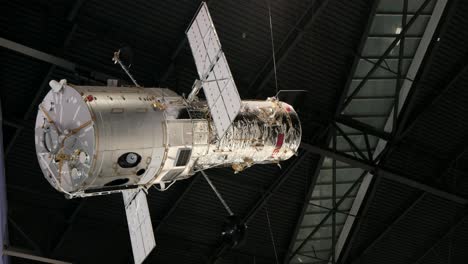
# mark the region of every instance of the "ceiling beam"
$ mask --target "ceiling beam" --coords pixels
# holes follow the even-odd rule
[[[199,174],[198,174],[193,177],[193,178],[189,184],[185,189],[184,191],[173,204],[166,214],[164,216],[156,227],[154,231],[155,234],[159,232],[163,226],[167,223],[168,219],[172,216],[181,203],[185,198],[189,194],[196,182],[198,182],[200,177]]]
[[[3,135],[3,125],[4,119],[2,110],[1,99],[0,100],[0,123],[1,127],[0,132],[0,242],[1,240],[0,249],[0,263],[8,263],[9,261],[8,257],[3,256],[3,246],[9,244],[8,227],[8,222],[7,218],[8,210],[7,193],[6,189],[5,166],[4,151],[3,153],[4,148],[3,143],[4,142]]]
[[[8,217],[8,221],[11,226],[20,234],[20,236],[24,238],[29,245],[30,246],[34,249],[34,253],[38,254],[42,254],[42,250],[40,246],[31,238],[30,237],[11,217]],[[3,242],[2,245],[3,247]]]
[[[44,77],[32,101],[23,117],[25,121],[30,119],[44,91],[47,88],[57,66],[75,73],[78,70],[82,70],[86,72],[90,72],[90,76],[101,76],[107,78],[113,78],[113,77],[100,73],[91,71],[85,67],[80,66],[74,63],[59,57],[45,53],[40,51],[6,39],[0,38],[0,46],[4,47],[31,57],[47,62],[51,64],[47,73]],[[63,42],[62,47],[64,51],[70,43],[77,28],[76,16],[77,17],[81,8],[84,4],[86,0],[75,0],[74,4],[68,13],[67,20],[71,24],[67,33],[63,37]],[[5,156],[7,157],[24,128],[22,127],[16,130],[11,140],[5,148]]]
[[[343,114],[344,104],[353,80],[358,80],[355,78],[353,78],[357,67],[359,65],[361,54],[359,54],[364,48],[366,44],[369,33],[372,25],[373,19],[376,13],[378,5],[381,0],[373,0],[372,4],[369,11],[369,15],[363,30],[362,33],[359,44],[356,50],[354,57],[355,57],[352,65],[349,70],[346,82],[338,100],[334,116],[338,116]],[[375,77],[370,77],[367,79],[371,79]],[[362,78],[361,82],[364,80]]]
[[[288,255],[288,261],[285,263],[292,261],[292,260],[301,250],[312,237],[319,231],[321,227],[323,227],[330,217],[332,217],[335,213],[339,207],[346,199],[350,197],[350,195],[353,191],[359,184],[367,173],[367,171],[364,171],[356,181],[352,184],[341,198],[336,203],[333,209],[333,210],[328,211],[327,213],[321,220],[307,236],[301,243],[292,253]]]
[[[77,26],[76,18],[81,8],[86,0],[75,0],[74,4],[67,16],[67,22],[72,23],[69,30],[65,35],[63,39],[62,47],[64,51],[71,42],[72,38],[75,33]],[[47,86],[55,70],[56,66],[54,63],[50,67],[39,88],[36,92],[35,96],[27,111],[24,116],[24,120],[27,120],[31,115],[40,99],[40,97]]]
[[[398,35],[387,48],[380,58],[376,62],[363,79],[346,98],[343,103],[339,112],[340,112],[346,108],[352,100],[353,98],[361,89],[367,82],[368,78],[378,69],[381,64],[387,57],[395,47],[404,37],[407,32],[415,22],[418,17],[432,0],[425,0],[419,7],[416,12],[414,16],[411,17],[406,25],[402,29]]]
[[[19,258],[33,260],[38,262],[56,264],[72,264],[71,262],[67,262],[49,258],[42,257],[32,253],[27,252],[27,251],[12,247],[5,247],[3,250],[3,254],[6,255]]]
[[[59,237],[58,241],[50,252],[50,256],[54,256],[57,255],[59,250],[64,243],[65,243],[67,235],[71,232],[72,229],[78,215],[84,206],[86,202],[86,198],[82,198],[80,202],[78,204],[71,206],[73,207],[72,212],[66,221],[67,225],[66,227]]]
[[[401,215],[390,224],[387,227],[375,240],[368,245],[366,249],[363,250],[359,257],[357,257],[349,263],[358,263],[360,258],[370,251],[375,245],[377,243],[390,232],[393,227],[397,224],[423,199],[424,199],[427,193],[423,192]],[[463,147],[463,150],[458,153],[452,160],[449,167],[445,168],[445,171],[441,173],[441,175],[445,175],[449,171],[450,167],[455,165],[457,160],[468,150],[466,147]],[[459,223],[457,225],[464,219],[462,217],[459,221],[455,221]],[[447,234],[452,232],[453,231],[448,231]]]
[[[353,80],[352,76],[359,61],[359,56],[354,61],[348,74],[348,78],[340,97],[338,99],[334,114],[329,116],[334,116],[333,120],[329,121],[329,129],[323,129],[326,134],[325,146],[327,147],[333,137],[336,137],[336,132],[332,124],[335,122],[360,131],[365,131],[365,138],[369,134],[382,138],[389,139],[389,135],[387,135],[385,131],[379,131],[368,125],[355,119],[345,116],[341,110],[348,92],[348,88]],[[362,50],[366,42],[366,37],[370,29],[373,15],[374,15],[379,1],[375,0],[372,3],[369,9],[369,17],[366,24],[363,27],[363,32],[357,50]],[[291,256],[290,253],[295,243],[296,235],[295,233],[291,241],[287,255],[284,260],[284,264],[287,264],[294,256],[294,252]],[[326,155],[320,154],[321,158],[314,172],[314,177],[317,178],[321,170],[324,159]],[[298,220],[296,231],[300,228],[301,221],[308,206],[305,206],[301,215]],[[315,184],[310,185],[308,190],[309,196],[313,191]],[[320,226],[319,224],[316,228],[308,237],[315,235],[313,233],[319,230]],[[334,214],[330,211],[326,218],[327,218]],[[357,180],[354,184],[358,182]]]
[[[433,40],[441,18],[444,12],[447,0],[438,0],[433,10],[430,14],[430,18],[420,42],[405,76],[401,76],[401,67],[402,59],[404,59],[405,39],[412,37],[407,33],[401,38],[398,60],[398,74],[396,82],[396,88],[394,96],[394,106],[388,117],[383,130],[386,131],[392,131],[391,136],[386,142],[379,138],[374,155],[377,154],[380,159],[387,155],[395,141],[393,137],[396,134],[400,110],[402,109],[401,105],[406,102],[409,92],[414,90],[412,88],[421,65],[425,57],[427,57],[429,47],[435,43]],[[354,224],[357,222],[355,218],[348,218],[340,236],[340,243],[342,246],[338,249],[341,254],[344,244],[352,245],[357,233],[360,228],[360,224],[352,230]],[[353,207],[357,213],[359,212],[370,185],[374,181],[371,174],[367,184],[361,185],[358,195],[363,198],[355,200]],[[401,13],[401,24],[406,26],[408,12],[407,8],[408,0],[404,0]],[[428,148],[423,147],[419,149],[414,146],[410,146],[405,141],[404,145],[409,146],[414,153],[418,155],[426,155]],[[345,249],[344,257],[340,259],[347,260],[351,246]],[[376,191],[372,190],[368,196],[367,200],[370,201],[372,200]],[[362,212],[367,212],[368,202],[360,213],[366,215]],[[436,157],[439,160],[444,160],[439,158],[437,154],[428,154],[432,157]],[[375,187],[380,182],[380,178],[375,180]],[[393,35],[392,39],[398,35]],[[420,15],[424,15],[423,11]],[[358,98],[355,95],[354,99]]]
[[[468,198],[462,197],[458,195],[444,191],[423,183],[413,180],[408,176],[399,174],[388,170],[378,165],[365,160],[361,160],[350,155],[329,149],[316,146],[306,143],[302,143],[301,148],[314,153],[326,156],[351,165],[351,166],[360,168],[369,172],[378,177],[400,183],[429,193],[444,199],[464,205],[468,205]]]
[[[413,201],[413,203],[404,210],[404,212],[399,215],[392,223],[388,224],[386,228],[370,243],[368,245],[361,253],[360,255],[353,260],[348,263],[350,263],[354,264],[355,263],[359,263],[359,259],[366,255],[367,253],[375,247],[375,245],[391,232],[391,230],[409,214],[426,196],[427,193],[423,192],[417,199]]]
[[[61,67],[68,70],[73,71],[76,69],[76,64],[64,59],[55,56],[35,49],[26,46],[0,37],[0,47],[2,47],[11,50],[42,61]]]
[[[460,79],[465,77],[468,72],[468,63],[465,64],[458,72],[455,76],[443,90],[431,101],[426,104],[423,110],[418,113],[417,116],[412,119],[410,123],[409,119],[409,111],[402,121],[400,126],[402,129],[399,134],[397,132],[397,136],[396,140],[399,141],[403,139],[418,123],[417,121],[429,113],[444,97],[449,92],[454,89],[466,89],[465,87],[461,87],[457,86],[457,83]],[[409,123],[411,124],[405,128],[405,124],[407,124]],[[411,110],[409,107],[407,111]]]
[[[328,4],[329,0],[316,0],[314,1],[310,1],[311,4],[307,7],[302,15],[286,36],[280,47],[275,50],[273,55],[262,67],[248,87],[249,96],[259,96],[265,89],[265,87],[274,74],[274,57],[276,60],[276,70],[280,67],[289,53],[293,50],[303,37],[304,35],[314,23]]]
[[[302,208],[297,217],[296,226],[295,224],[295,229],[292,234],[289,244],[287,252],[284,257],[283,262],[285,264],[289,263],[289,252],[292,252],[296,241],[296,238],[301,228],[301,225],[304,215],[308,214],[307,213],[307,209],[309,206],[310,202],[310,198],[312,194],[315,185],[320,172],[320,169],[318,169],[323,162],[323,161],[325,157],[321,155],[319,161],[315,164],[311,164],[309,165],[313,168],[313,172],[312,177],[309,177],[309,181],[307,190],[305,195],[304,200],[309,202],[302,206]]]
[[[305,153],[299,153],[298,156],[276,180],[263,194],[261,198],[253,205],[249,211],[244,217],[243,222],[248,223],[253,220],[255,216],[266,204],[273,196],[292,175],[294,175],[294,172],[298,165],[302,163],[308,155]]]
[[[434,40],[439,27],[441,18],[446,10],[447,0],[438,0],[435,6],[420,42],[413,59],[406,74],[407,78],[403,79],[398,76],[397,81],[397,93],[395,93],[395,102],[392,111],[389,116],[385,125],[385,130],[392,131],[392,136],[398,135],[397,131],[402,127],[401,122],[397,122],[400,117],[399,114],[402,109],[402,105],[406,102],[405,106],[413,101],[405,99],[415,90],[415,79],[419,78],[421,64],[430,56],[434,56],[427,50],[433,45],[439,43]],[[349,233],[342,238],[342,245],[348,244],[340,258],[341,263],[347,262],[351,251],[351,246],[359,233],[361,228],[360,223],[355,223],[354,219],[349,218],[343,232]],[[388,144],[380,140],[377,142],[377,148],[380,153],[381,157],[386,156],[393,150],[398,141],[393,137]],[[358,211],[362,215],[366,215],[371,203],[367,202],[360,211],[361,204],[355,205]],[[402,11],[402,24],[406,25],[407,7],[407,0],[404,1]],[[400,43],[400,60],[402,59],[404,44],[404,39],[412,36],[405,34]],[[366,197],[367,201],[372,201],[377,190],[375,186]],[[409,146],[418,155],[425,155],[429,147],[422,150],[418,150],[413,146]],[[378,177],[369,181],[378,187],[382,178]],[[364,193],[367,192],[368,187],[364,186],[365,190],[359,190]],[[406,114],[401,117],[406,119]],[[438,160],[446,161],[437,157]],[[406,142],[403,145],[408,146]],[[436,155],[431,154],[434,158]]]
[[[79,65],[75,63],[56,56],[38,50],[4,38],[0,38],[0,47],[6,48],[13,51],[18,52],[25,55],[54,65],[70,71],[74,73],[78,73],[79,77],[87,80],[91,79],[100,82],[105,82],[109,79],[119,79],[115,77],[101,72],[95,71],[90,68],[83,65]]]
[[[349,127],[360,131],[366,134],[374,136],[380,139],[382,139],[386,141],[390,141],[392,138],[391,134],[382,129],[382,130],[377,129],[374,127],[355,119],[351,116],[344,115],[340,115],[335,118],[335,122],[342,124]]]
[[[416,260],[413,264],[417,264],[421,262],[427,256],[432,252],[434,251],[435,253],[436,248],[443,243],[443,241],[453,235],[457,229],[467,222],[468,218],[467,214],[463,215],[465,216],[459,218],[456,222],[450,225],[451,226],[447,232],[441,237],[437,240],[418,258]],[[447,262],[448,263],[452,263],[449,258]]]
[[[9,40],[4,38],[0,38],[0,47],[2,47],[25,55],[34,58],[51,64],[65,69],[71,71],[75,71],[77,67],[76,64],[65,59],[49,54]],[[79,12],[79,10],[85,1],[86,0],[75,0],[75,2],[68,14],[67,17],[68,22],[74,22],[77,15]],[[69,32],[65,35],[64,42],[64,49],[66,44],[68,44],[74,32],[75,22],[73,24]]]
[[[407,75],[411,74],[416,83],[421,79],[430,74],[431,74],[429,65],[431,65],[434,58],[438,52],[440,41],[433,41],[440,36],[444,36],[449,27],[449,23],[441,23],[442,16],[445,21],[451,21],[455,14],[457,9],[456,3],[460,0],[451,1],[445,0],[438,0],[427,27],[431,27],[433,37],[421,40],[419,46],[424,45],[428,51],[432,44],[432,52],[424,52],[428,54],[425,57],[421,55],[421,56],[417,58],[419,64],[426,65],[420,72],[418,64],[417,70],[413,70],[410,74],[411,68],[410,68]],[[405,115],[399,121],[399,125],[396,132],[396,135],[400,135],[409,129],[405,129],[405,127],[410,121],[410,113],[414,111],[414,108],[417,101],[413,100],[409,100],[406,104],[400,106],[400,108],[404,108]],[[407,96],[411,98],[414,93],[417,89],[415,87],[407,92]],[[437,99],[436,97],[426,108],[429,108]],[[450,87],[450,83],[442,92],[442,93]],[[467,57],[460,61],[467,61]],[[466,64],[464,69],[460,71],[466,71]],[[458,74],[452,79],[456,79],[459,74]],[[415,124],[413,119],[411,123]],[[435,16],[435,20],[431,18]]]

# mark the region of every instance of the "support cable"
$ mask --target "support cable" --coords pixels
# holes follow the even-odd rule
[[[268,9],[269,17],[269,22],[271,39],[272,51],[273,65],[275,82],[275,86],[276,94],[278,94],[278,83],[277,76],[276,59],[274,42],[273,29],[271,11],[271,7],[270,2],[271,1],[267,0]]]
[[[269,231],[271,238],[272,244],[274,251],[276,262],[278,264],[279,264],[278,256],[275,244],[274,236],[273,233],[269,216],[268,210],[268,206],[265,206],[265,210],[268,224]]]

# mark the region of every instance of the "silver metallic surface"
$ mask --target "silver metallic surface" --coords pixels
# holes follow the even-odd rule
[[[154,184],[169,184],[176,180],[188,178],[197,171],[220,166],[232,166],[234,171],[238,172],[255,164],[274,163],[287,159],[296,153],[300,143],[301,133],[300,123],[297,115],[292,107],[275,99],[264,101],[243,101],[240,112],[223,137],[218,137],[206,102],[196,101],[189,103],[182,97],[167,89],[130,87],[105,87],[73,86],[64,84],[62,89],[49,91],[40,106],[36,122],[36,148],[39,161],[44,174],[49,181],[57,190],[67,193],[69,197],[96,195],[119,191],[130,186],[141,188],[147,188]],[[119,163],[120,156],[126,162],[128,166]]]
[[[254,164],[275,163],[289,158],[295,154],[300,143],[301,135],[300,123],[298,117],[293,108],[285,103],[271,99],[266,101],[243,101],[241,109],[237,117],[222,139],[216,139],[213,134],[209,132],[213,127],[212,123],[207,120],[194,121],[194,159],[196,159],[196,169],[200,170],[223,165],[229,165],[233,167],[234,171],[238,172]],[[204,134],[210,138],[208,141],[202,135]],[[210,143],[204,146],[205,141]]]
[[[127,190],[122,192],[123,200],[124,202],[130,238],[131,239],[132,251],[134,258],[134,264],[140,264],[144,261],[154,248],[156,245],[148,204],[145,191],[140,190]]]

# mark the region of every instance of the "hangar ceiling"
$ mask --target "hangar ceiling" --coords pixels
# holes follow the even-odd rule
[[[218,239],[227,213],[200,174],[178,183],[168,192],[150,191],[149,203],[158,248],[148,258],[147,263],[289,263],[387,263],[447,263],[464,259],[466,223],[465,198],[466,169],[464,165],[467,132],[465,86],[468,36],[465,31],[467,4],[462,1],[449,1],[422,57],[420,66],[413,76],[408,73],[429,22],[441,0],[360,1],[316,0],[273,0],[271,4],[279,89],[306,90],[306,95],[288,97],[298,109],[303,129],[303,145],[298,156],[282,164],[282,168],[270,165],[255,166],[235,176],[229,168],[209,170],[210,177],[232,209],[248,226],[247,241],[237,248],[231,248]],[[36,0],[2,2],[0,21],[0,68],[7,197],[9,242],[36,255],[79,263],[132,263],[132,258],[123,206],[120,195],[68,200],[53,190],[43,178],[37,164],[33,142],[33,121],[37,105],[48,89],[47,84],[50,79],[65,79],[74,84],[105,85],[108,78],[129,82],[119,68],[112,63],[112,53],[119,47],[130,46],[135,54],[131,72],[144,87],[168,87],[179,93],[188,94],[196,77],[195,67],[184,33],[200,1],[115,1],[77,0],[68,2]],[[210,0],[208,4],[242,98],[264,99],[275,94],[267,3],[262,1],[246,1]],[[363,175],[358,167],[374,174],[356,212],[350,212],[359,185],[335,212],[326,229],[310,234],[320,222],[319,217],[337,205],[333,200],[339,199]],[[351,216],[355,224],[348,227],[340,254],[332,254],[332,244],[337,244],[342,227]],[[310,237],[314,248],[299,260],[296,242]],[[382,136],[389,142],[376,165],[372,154]],[[411,90],[405,102],[395,95],[409,78]],[[393,130],[383,131],[388,118],[398,125]],[[398,118],[389,117],[392,110],[403,108]],[[409,23],[415,16],[414,25],[407,32],[402,24]],[[33,263],[12,257],[11,263]],[[322,254],[320,245],[326,245]]]

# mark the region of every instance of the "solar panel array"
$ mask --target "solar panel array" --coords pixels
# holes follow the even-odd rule
[[[202,82],[203,89],[208,102],[208,105],[216,128],[217,134],[220,138],[224,135],[236,117],[241,107],[241,100],[230,69],[223,51],[206,4],[204,1],[186,33],[189,41],[199,77]]]
[[[133,254],[135,264],[139,264],[143,262],[156,245],[147,201],[145,191],[126,190],[128,191],[122,191],[130,236]]]

